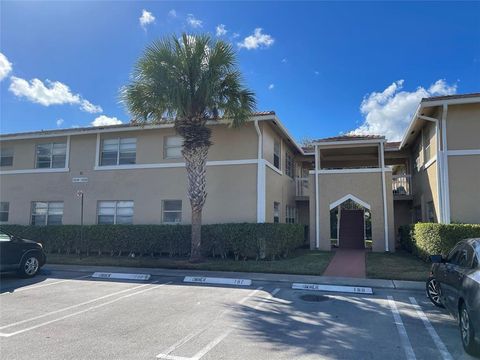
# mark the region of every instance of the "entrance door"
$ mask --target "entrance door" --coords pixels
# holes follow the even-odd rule
[[[339,248],[356,249],[365,249],[364,238],[364,210],[343,210],[342,208],[340,218],[339,241]]]

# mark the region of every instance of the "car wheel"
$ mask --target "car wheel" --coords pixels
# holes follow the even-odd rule
[[[40,268],[39,260],[37,256],[38,255],[32,255],[25,257],[25,258],[22,262],[20,267],[19,270],[20,275],[26,277],[31,277],[35,276],[38,272]]]
[[[441,302],[441,291],[440,286],[436,279],[432,277],[431,277],[427,280],[426,285],[426,289],[427,295],[430,300],[435,306],[443,308],[444,307],[442,303]]]
[[[460,333],[463,346],[466,352],[472,355],[476,355],[478,352],[478,344],[476,344],[474,331],[470,317],[469,313],[464,303],[462,303],[460,307],[459,314],[459,321]]]

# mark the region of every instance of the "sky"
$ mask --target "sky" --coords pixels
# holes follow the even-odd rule
[[[0,1],[0,133],[7,133],[49,129],[104,125],[129,122],[131,118],[119,98],[119,89],[128,83],[133,66],[146,47],[155,39],[181,33],[209,33],[213,38],[230,42],[235,49],[246,86],[256,93],[258,110],[273,110],[298,141],[353,132],[385,135],[391,141],[400,139],[422,97],[463,93],[480,92],[480,2],[236,2],[84,1]]]

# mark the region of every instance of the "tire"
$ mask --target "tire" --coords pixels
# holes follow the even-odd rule
[[[460,334],[462,342],[463,347],[466,352],[471,355],[477,355],[479,350],[479,345],[475,341],[475,335],[472,322],[471,321],[469,313],[464,303],[461,303],[459,311],[459,322]]]
[[[426,285],[426,292],[428,297],[433,304],[438,307],[442,308],[444,307],[442,303],[441,302],[441,289],[439,284],[434,277],[431,277],[427,280]]]
[[[35,254],[31,254],[33,255],[27,255],[22,261],[19,269],[18,272],[22,277],[32,277],[36,275],[40,269],[40,263],[39,256]]]

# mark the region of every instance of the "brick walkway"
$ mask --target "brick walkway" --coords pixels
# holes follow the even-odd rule
[[[364,278],[366,277],[365,250],[347,249],[337,249],[333,258],[327,268],[323,274],[323,276],[349,277]]]

